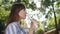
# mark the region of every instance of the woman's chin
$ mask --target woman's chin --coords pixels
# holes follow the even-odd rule
[[[22,18],[25,19],[27,17]]]

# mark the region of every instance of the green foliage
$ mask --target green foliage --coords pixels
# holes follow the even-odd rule
[[[0,6],[2,4],[2,0],[0,0]]]
[[[5,23],[8,17],[9,13],[10,12],[6,11],[3,7],[0,7],[0,19],[1,23],[0,21],[0,26],[2,26],[1,29],[2,27],[1,31],[2,30],[6,29],[3,27],[5,27]]]
[[[52,0],[43,0],[45,1],[42,0],[42,4],[46,7],[50,6],[52,2],[50,1]]]
[[[43,28],[39,27],[36,31],[36,34],[44,34],[44,32]]]
[[[51,17],[48,21],[47,25],[45,26],[47,26],[46,31],[50,30],[55,28],[55,25],[54,18]]]
[[[0,17],[1,15],[0,19],[3,20],[5,20],[7,17],[9,13],[9,12],[4,9],[5,8],[0,7]]]
[[[40,21],[36,22],[38,23],[38,27],[35,31],[36,34],[43,34],[44,32],[44,28]]]
[[[24,24],[24,20],[22,19],[20,23],[20,24],[23,28]]]
[[[59,7],[60,5],[60,1],[58,1],[56,5]]]
[[[58,23],[60,18],[60,14],[57,14],[57,18],[56,16],[57,20],[57,24]]]

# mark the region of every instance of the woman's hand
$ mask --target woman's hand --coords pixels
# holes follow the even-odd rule
[[[31,26],[29,30],[29,34],[33,34],[33,33],[35,26],[36,24],[37,26],[37,21],[33,19],[31,23]]]
[[[37,21],[33,19],[31,23],[31,27],[30,28],[34,30],[35,26],[36,24],[37,26]]]

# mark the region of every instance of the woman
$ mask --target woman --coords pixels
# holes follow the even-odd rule
[[[21,19],[25,19],[26,17],[25,6],[22,4],[14,4],[11,9],[11,12],[9,16],[6,28],[5,33],[6,34],[27,34],[27,33],[20,25],[20,23]],[[37,23],[37,21],[33,20],[32,21],[31,26],[29,30],[28,34],[33,34],[33,30],[34,30],[35,23]]]

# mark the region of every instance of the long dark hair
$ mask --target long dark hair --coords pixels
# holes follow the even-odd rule
[[[20,18],[18,14],[20,10],[21,11],[23,8],[25,11],[25,6],[22,4],[14,4],[11,9],[11,13],[10,13],[8,18],[6,28],[8,25],[9,24],[15,21],[17,21],[15,22],[19,21],[19,17]]]

